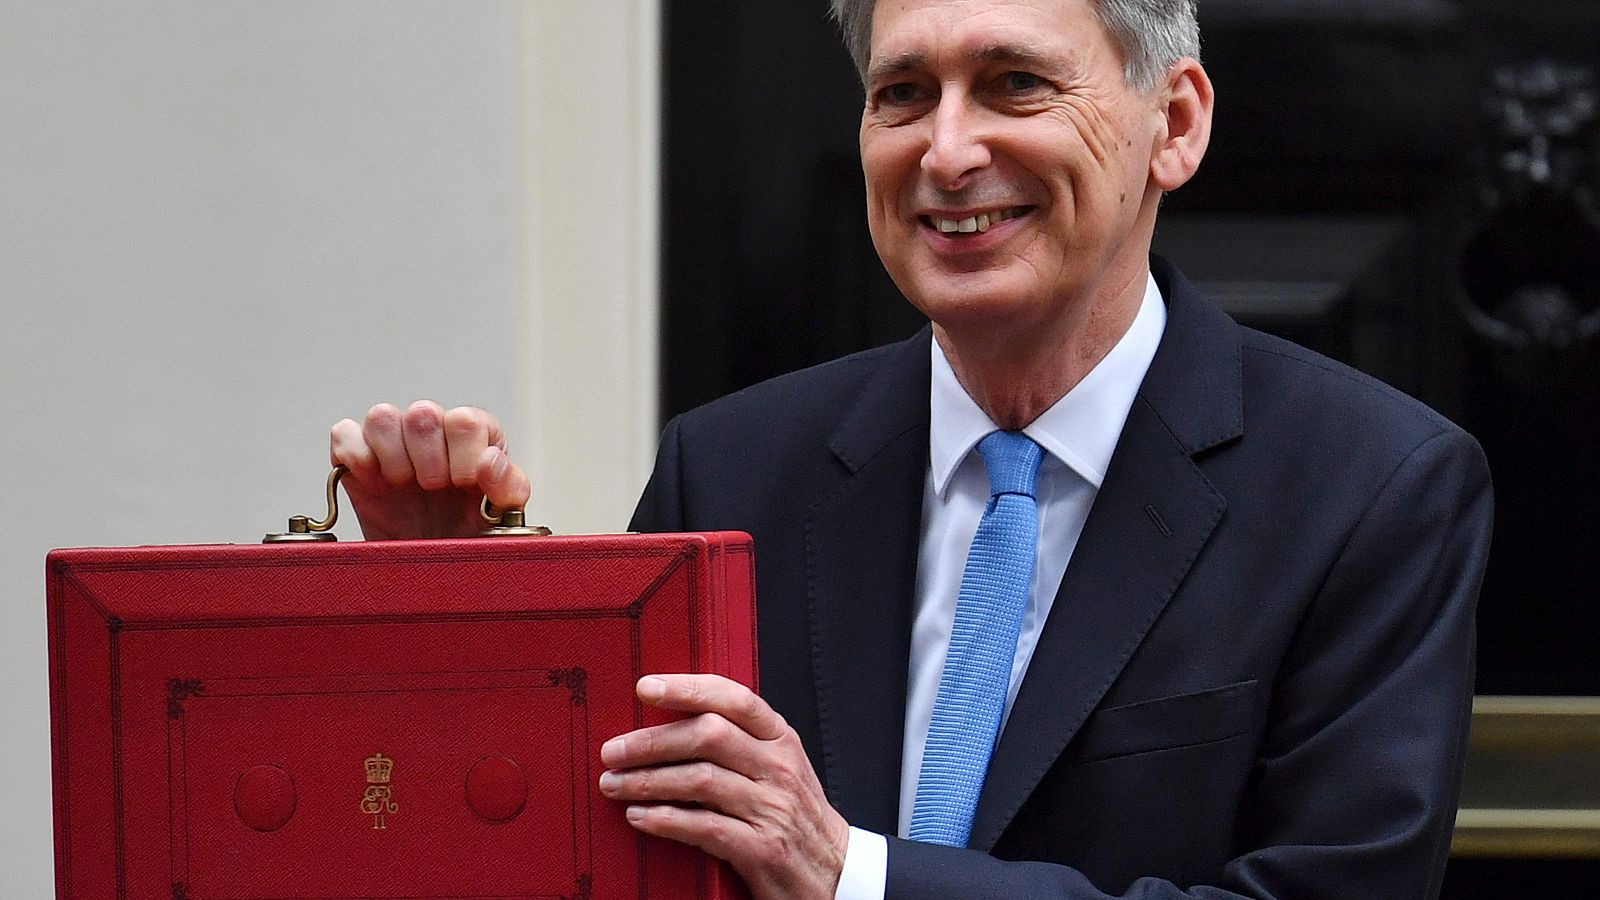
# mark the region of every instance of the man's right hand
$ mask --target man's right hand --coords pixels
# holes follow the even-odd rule
[[[347,466],[350,472],[343,482],[367,539],[467,537],[480,534],[484,526],[478,511],[484,495],[499,509],[522,508],[530,497],[529,478],[508,457],[500,424],[492,414],[474,407],[458,407],[447,411],[432,401],[417,401],[403,412],[387,402],[371,408],[361,424],[346,418],[331,427],[330,462]]]

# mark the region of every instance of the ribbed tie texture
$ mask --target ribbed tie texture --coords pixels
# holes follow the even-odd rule
[[[999,729],[1035,562],[1038,528],[1035,486],[1043,450],[1020,432],[995,431],[977,443],[988,474],[992,494],[972,541],[960,586],[948,652],[933,709],[919,777],[910,830],[911,840],[962,847],[968,843],[975,811]]]

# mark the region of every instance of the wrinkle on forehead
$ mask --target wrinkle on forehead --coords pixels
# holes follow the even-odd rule
[[[945,54],[944,44],[954,44],[957,58],[970,65],[1011,62],[1029,68],[1043,67],[1060,75],[1086,72],[1102,43],[1117,55],[1097,16],[1089,8],[1084,15],[1051,11],[1027,4],[979,3],[975,12],[958,12],[965,4],[953,3],[949,7],[912,20],[909,27],[876,30],[874,44],[867,71],[867,83],[927,67]],[[899,15],[913,6],[940,6],[936,3],[902,3],[890,15],[892,23],[906,25]],[[1025,10],[1019,15],[1005,15],[1008,8],[1021,6]],[[1091,30],[1087,36],[1079,32],[1079,25]],[[880,46],[887,51],[880,57],[877,51]],[[896,52],[896,45],[906,48]]]

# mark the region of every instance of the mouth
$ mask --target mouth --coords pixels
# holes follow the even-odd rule
[[[923,225],[944,234],[963,234],[984,233],[999,223],[1025,215],[1033,207],[1019,206],[973,213],[956,218],[947,218],[937,214],[922,215],[918,217]]]

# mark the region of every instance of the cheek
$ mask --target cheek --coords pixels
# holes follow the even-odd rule
[[[870,235],[875,245],[883,252],[890,234],[890,224],[893,219],[894,200],[892,193],[886,194],[886,181],[869,173],[866,179],[866,217]]]
[[[1074,167],[1088,174],[1097,173],[1102,176],[1099,185],[1109,181],[1124,182],[1135,154],[1134,148],[1138,141],[1138,125],[1119,109],[1090,99],[1074,97],[1057,111],[1056,120],[1064,136],[1073,148]]]
[[[880,258],[891,268],[899,254],[896,243],[896,234],[893,226],[896,203],[893,191],[893,181],[864,146],[862,155],[865,190],[866,217],[869,234]]]
[[[863,140],[860,147],[861,158],[869,209],[876,210],[886,197],[885,192],[891,189],[893,178],[890,162],[892,158],[885,150],[881,139],[871,141]]]
[[[914,189],[920,168],[920,155],[911,141],[888,141],[880,139],[862,147],[862,161],[869,222],[875,234],[880,228],[889,228],[904,217],[904,205],[910,201],[909,193]]]

